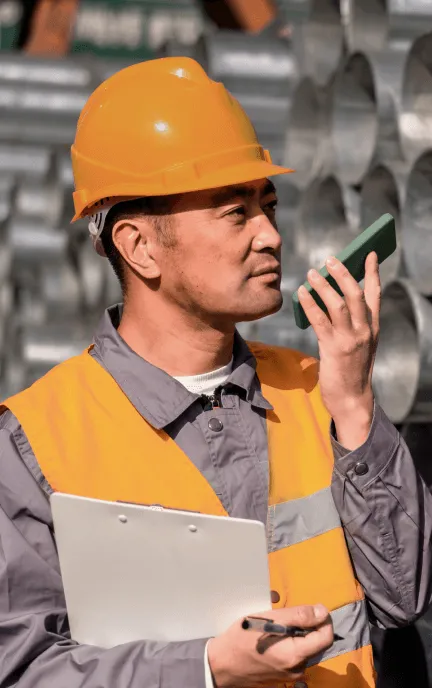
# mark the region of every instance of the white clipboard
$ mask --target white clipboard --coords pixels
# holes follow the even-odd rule
[[[123,503],[97,500],[55,492],[51,497],[53,520],[72,638],[78,642],[107,648],[134,640],[176,641],[210,637],[221,633],[239,617],[271,609],[270,588],[265,530],[262,523],[256,521],[216,516]]]

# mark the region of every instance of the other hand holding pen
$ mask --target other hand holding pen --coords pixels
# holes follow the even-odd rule
[[[247,686],[266,686],[272,683],[292,682],[301,679],[304,673],[308,660],[331,646],[334,640],[332,621],[327,609],[321,605],[276,609],[255,616],[269,617],[277,624],[295,626],[305,629],[314,629],[304,637],[288,637],[272,635],[263,636],[261,630],[246,632],[242,627],[243,619],[238,620],[224,633],[210,640],[208,646],[208,659],[216,686],[220,688]]]

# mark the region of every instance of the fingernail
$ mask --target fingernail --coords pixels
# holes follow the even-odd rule
[[[314,269],[310,269],[312,270],[309,270],[308,275],[309,280],[316,280],[318,276],[318,272]]]
[[[331,256],[326,261],[326,263],[332,267],[334,267],[337,265],[337,261],[335,257]]]
[[[318,622],[324,621],[327,617],[328,615],[328,611],[327,609],[324,605],[320,604],[316,604],[318,605],[314,605],[314,613],[315,617]]]

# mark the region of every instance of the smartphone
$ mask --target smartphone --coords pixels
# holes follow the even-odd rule
[[[358,283],[365,277],[365,263],[367,255],[373,251],[377,253],[379,265],[396,250],[397,245],[396,238],[395,221],[393,216],[389,214],[384,214],[380,218],[357,237],[342,251],[336,256],[345,266]],[[297,290],[292,298],[295,321],[298,327],[302,329],[306,329],[311,325],[299,301]],[[336,282],[329,274],[328,268],[324,267],[318,271],[339,294],[344,296]],[[327,310],[321,299],[307,281],[303,284],[326,314]]]

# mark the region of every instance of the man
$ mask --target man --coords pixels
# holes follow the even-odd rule
[[[364,292],[339,262],[329,262],[329,269],[343,290],[344,300],[314,271],[308,277],[328,307],[329,319],[305,292],[300,298],[319,340],[320,363],[298,352],[244,342],[235,330],[236,322],[253,320],[277,311],[282,303],[280,288],[280,239],[275,218],[276,194],[268,176],[291,171],[272,164],[238,102],[189,58],[170,58],[134,65],[113,76],[94,92],[81,114],[72,153],[75,178],[75,219],[91,215],[90,230],[97,250],[109,258],[124,287],[124,308],[113,307],[105,315],[89,350],[55,368],[32,387],[4,402],[0,438],[0,685],[21,688],[44,688],[48,685],[71,688],[182,688],[260,686],[297,682],[297,687],[372,688],[374,677],[368,622],[390,628],[410,623],[426,609],[430,600],[432,498],[416,473],[407,446],[372,398],[371,375],[378,334],[380,289],[376,255],[368,256]],[[48,498],[54,490],[104,499],[129,501],[260,520],[267,526],[273,609],[263,613],[279,622],[318,629],[304,638],[265,641],[255,632],[244,633],[238,621],[219,637],[158,644],[150,638],[109,649],[75,644],[70,637]]]

